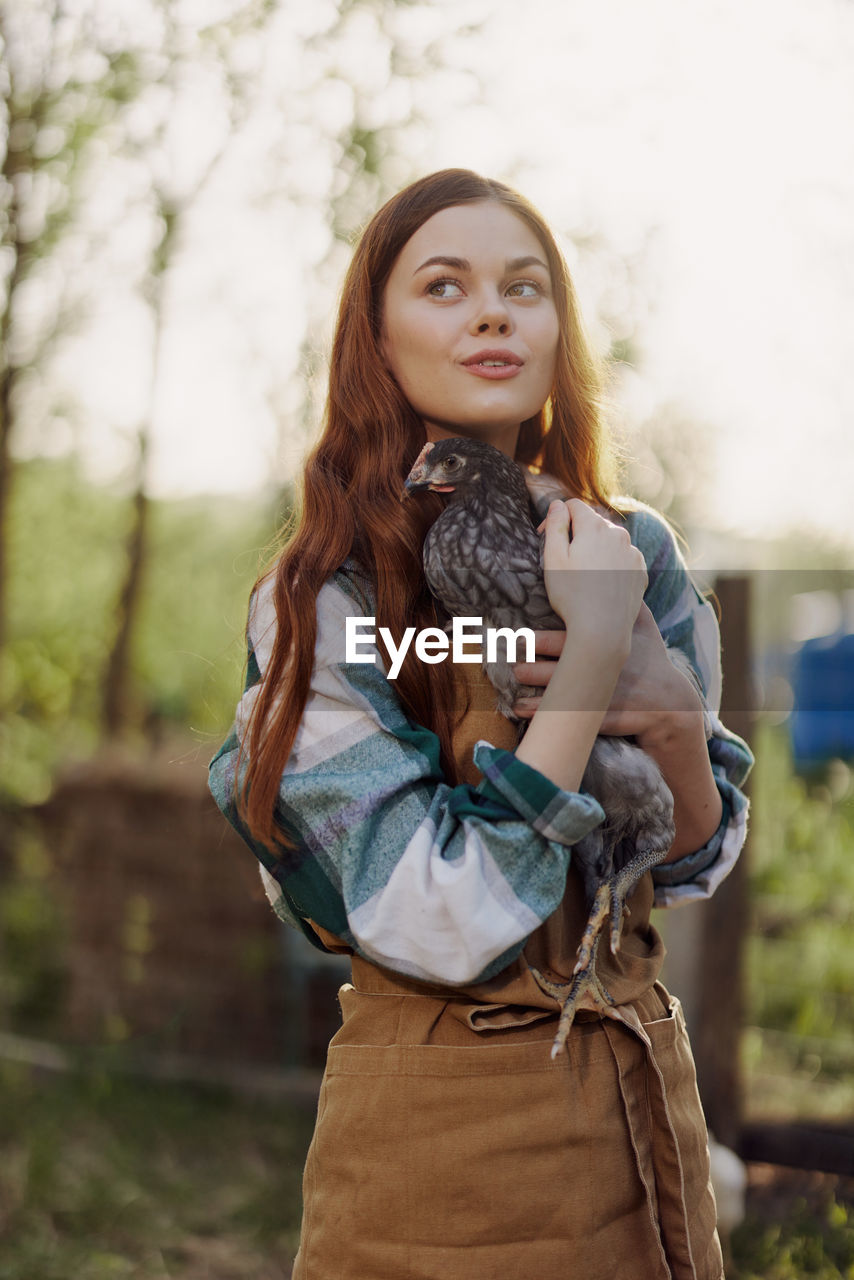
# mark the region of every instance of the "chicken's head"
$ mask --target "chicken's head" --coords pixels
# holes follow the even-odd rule
[[[464,484],[470,484],[480,478],[480,463],[491,453],[498,452],[493,447],[482,442],[460,437],[454,437],[435,442],[428,442],[420,452],[405,482],[404,494],[427,490],[443,493],[451,493]]]

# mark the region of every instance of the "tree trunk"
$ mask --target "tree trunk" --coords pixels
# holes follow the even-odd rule
[[[116,624],[112,646],[105,666],[101,710],[102,736],[107,739],[120,737],[128,727],[131,697],[131,659],[133,635],[138,619],[148,555],[150,504],[148,493],[148,465],[159,375],[163,320],[163,273],[152,279],[152,307],[154,326],[151,373],[147,414],[138,434],[137,482],[132,502],[132,518],[126,544],[126,569],[116,608]]]
[[[12,428],[11,395],[14,375],[13,370],[5,363],[0,372],[0,654],[5,646],[7,623],[7,577],[8,511],[11,488],[11,442]],[[6,698],[0,694],[0,715]]]
[[[131,644],[138,615],[147,558],[149,515],[149,501],[146,491],[144,457],[147,450],[146,434],[140,432],[140,478],[133,500],[133,515],[127,542],[126,570],[116,609],[116,628],[105,671],[102,707],[102,731],[105,738],[119,737],[128,726],[130,706],[130,668]]]
[[[3,248],[12,254],[12,268],[9,277],[4,308],[0,317],[0,655],[5,647],[8,627],[8,519],[13,461],[11,445],[14,426],[13,411],[13,391],[18,372],[10,358],[12,315],[15,296],[25,274],[24,248],[18,237],[18,208],[13,168],[13,158],[8,143],[3,165],[3,178],[12,194],[6,212],[7,231]],[[0,686],[0,717],[4,712],[6,700],[4,691]]]

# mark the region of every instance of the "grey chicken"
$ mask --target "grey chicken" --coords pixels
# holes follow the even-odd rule
[[[493,446],[463,437],[425,444],[406,480],[405,495],[425,489],[449,494],[446,506],[427,532],[422,551],[426,583],[450,617],[481,615],[484,627],[563,631],[564,622],[552,609],[545,589],[542,563],[543,539],[536,529],[526,483],[520,467]],[[563,1006],[551,1056],[556,1056],[565,1044],[574,1017],[585,995],[601,1006],[615,1004],[596,974],[595,964],[601,931],[610,912],[610,950],[617,953],[627,898],[643,874],[663,860],[675,837],[672,796],[654,760],[624,738],[599,736],[595,743],[580,786],[602,804],[607,821],[573,846],[573,861],[581,872],[589,913],[570,982],[554,983],[532,968],[536,981]],[[498,661],[483,664],[498,694],[497,707],[512,720],[515,699],[543,691],[520,686],[500,649]],[[687,660],[679,651],[668,650],[671,659],[695,680]]]

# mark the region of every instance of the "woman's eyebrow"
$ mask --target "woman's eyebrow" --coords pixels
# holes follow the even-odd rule
[[[429,258],[417,267],[413,275],[429,267],[436,265],[442,265],[463,272],[471,272],[472,268],[469,260],[449,255],[437,255]],[[533,266],[537,266],[548,272],[549,268],[545,262],[532,254],[507,260],[506,265],[507,272],[513,272]]]
[[[524,269],[533,266],[538,266],[542,268],[547,272],[549,271],[547,264],[537,257],[533,255],[529,255],[506,261],[506,269],[511,272]]]
[[[425,268],[435,265],[444,265],[456,270],[467,272],[471,272],[471,263],[465,259],[451,256],[441,255],[436,255],[425,260],[415,271],[413,275],[417,274]]]

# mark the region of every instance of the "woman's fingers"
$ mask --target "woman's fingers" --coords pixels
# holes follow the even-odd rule
[[[547,630],[535,632],[535,648],[536,658],[534,662],[522,662],[513,664],[512,669],[515,679],[519,684],[541,688],[546,688],[556,667],[556,661],[562,651],[566,638],[566,631]],[[515,706],[523,709],[514,712],[527,718],[533,715],[539,703],[539,699],[535,697],[530,699],[520,699]]]
[[[515,678],[520,684],[546,688],[554,670],[556,661],[562,651],[566,638],[566,631],[549,630],[535,632],[535,661],[514,663],[512,668]]]
[[[645,563],[641,553],[633,544],[626,528],[602,516],[588,504],[579,499],[570,499],[563,502],[555,500],[551,505],[545,520],[541,526],[546,536],[544,554],[554,562],[565,561],[567,568],[594,568],[645,569]]]
[[[671,660],[654,618],[646,605],[642,604],[633,628],[630,654],[622,668],[600,729],[603,734],[634,735],[641,743],[648,733],[667,724],[692,723],[702,711],[701,699],[695,685]]]
[[[551,504],[546,520],[543,561],[546,589],[553,609],[573,631],[584,636],[586,643],[601,644],[606,651],[628,653],[630,633],[647,585],[646,567],[642,554],[632,543],[627,530],[600,515],[579,498]]]
[[[535,651],[537,658],[546,657],[556,658],[562,651],[566,638],[566,630],[544,630],[534,632],[535,646]]]
[[[551,569],[569,568],[568,557],[570,541],[570,517],[567,503],[556,499],[551,504],[542,527],[545,533],[544,554],[544,567],[547,571]]]
[[[543,688],[547,686],[555,668],[556,663],[554,659],[539,662],[514,664],[513,672],[516,679],[520,684]]]

